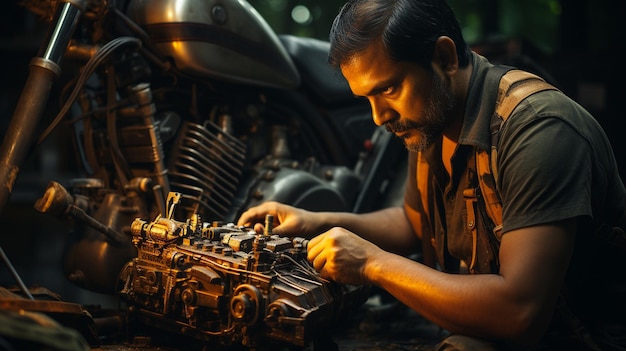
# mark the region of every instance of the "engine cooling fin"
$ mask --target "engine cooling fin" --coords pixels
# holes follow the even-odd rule
[[[207,120],[203,125],[186,121],[182,126],[169,163],[169,174],[172,190],[184,194],[178,209],[190,213],[200,213],[204,218],[224,219],[228,212],[240,181],[246,152],[245,144],[231,135],[224,132],[219,126]]]

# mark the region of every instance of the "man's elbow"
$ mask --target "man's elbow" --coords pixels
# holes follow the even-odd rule
[[[530,346],[538,344],[542,339],[546,333],[550,324],[552,317],[552,313],[548,313],[544,311],[528,311],[518,314],[517,318],[512,318],[510,326],[508,339],[522,346]]]

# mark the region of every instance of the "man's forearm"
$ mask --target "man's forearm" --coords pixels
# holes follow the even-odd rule
[[[320,214],[324,220],[324,231],[334,227],[342,227],[356,234],[386,250],[402,254],[407,254],[415,251],[419,244],[419,239],[414,233],[406,217],[402,208],[397,207],[380,210],[375,212],[361,214],[325,212]]]

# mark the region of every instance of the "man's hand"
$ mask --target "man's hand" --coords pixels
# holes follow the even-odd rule
[[[272,228],[272,233],[277,235],[290,237],[297,236],[306,238],[310,238],[320,232],[319,225],[321,218],[315,213],[276,202],[270,201],[249,209],[242,214],[239,219],[237,225],[244,226],[253,227],[257,233],[262,233],[264,229],[265,215],[269,214],[274,216],[274,228]]]
[[[343,228],[336,227],[311,239],[308,244],[308,252],[307,257],[314,267],[323,277],[343,284],[360,285],[368,284],[369,282],[364,272],[367,264],[370,259],[382,251],[379,247],[361,238],[357,235]]]

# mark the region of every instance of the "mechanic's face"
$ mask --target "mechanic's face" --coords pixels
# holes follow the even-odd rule
[[[341,65],[342,73],[347,80],[354,95],[366,97],[370,102],[374,122],[380,126],[384,126],[403,140],[407,148],[412,151],[424,150],[440,137],[451,120],[455,101],[448,86],[437,72],[432,73],[415,63],[391,61],[380,45],[372,45],[362,53],[357,55]]]

